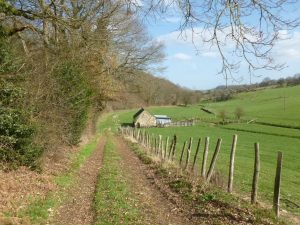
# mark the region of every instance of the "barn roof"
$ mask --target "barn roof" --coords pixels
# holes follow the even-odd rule
[[[157,119],[172,119],[166,115],[155,115],[153,116]]]
[[[132,118],[135,118],[141,114],[144,110],[144,108],[142,108],[132,116],[134,117]]]

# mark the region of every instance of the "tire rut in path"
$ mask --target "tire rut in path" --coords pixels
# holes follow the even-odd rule
[[[116,137],[118,150],[122,158],[122,163],[130,183],[133,191],[139,201],[140,207],[144,217],[144,224],[154,224],[161,225],[166,224],[171,225],[179,224],[177,225],[185,224],[189,224],[188,219],[177,209],[176,205],[169,201],[155,186],[148,178],[146,174],[146,166],[138,158],[129,148],[122,138],[118,137],[117,139]]]
[[[94,198],[96,185],[99,172],[102,165],[103,153],[104,146],[106,141],[106,139],[103,135],[100,140],[97,144],[96,148],[86,161],[81,167],[76,175],[75,181],[72,187],[68,190],[68,194],[67,198],[55,213],[52,219],[48,224],[63,225],[89,225],[93,223],[94,216],[93,205]]]

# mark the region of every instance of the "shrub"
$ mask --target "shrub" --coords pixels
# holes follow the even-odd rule
[[[240,118],[243,117],[245,114],[244,110],[242,109],[244,108],[238,107],[235,109],[235,116],[238,120],[242,119]]]
[[[41,149],[37,147],[32,145],[32,141],[35,130],[29,119],[29,115],[22,109],[18,103],[23,97],[23,93],[21,89],[16,87],[12,84],[2,80],[0,84],[0,161],[5,162],[11,165],[15,166],[24,165],[33,168],[37,166],[36,160],[41,155]]]
[[[54,78],[56,79],[58,88],[57,91],[56,96],[62,110],[65,110],[66,130],[67,139],[70,144],[78,144],[80,140],[81,135],[85,127],[88,118],[88,114],[91,103],[90,99],[91,95],[91,91],[88,84],[87,79],[81,71],[78,63],[70,61],[71,62],[65,62],[58,66],[54,71]]]
[[[228,116],[227,117],[227,112],[224,108],[223,110],[220,110],[218,114],[218,116],[222,119],[223,123],[224,123]]]
[[[25,92],[21,87],[23,86],[19,80],[20,77],[15,73],[20,66],[16,57],[12,50],[13,44],[11,44],[4,27],[0,25],[0,163],[4,162],[6,166],[14,167],[23,165],[32,168],[38,167],[37,160],[41,153],[41,149],[33,144],[33,139],[35,132],[35,128],[30,118],[29,110],[24,108]]]

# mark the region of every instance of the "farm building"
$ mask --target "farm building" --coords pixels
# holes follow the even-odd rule
[[[156,126],[156,118],[148,112],[141,108],[138,112],[134,114],[133,119],[133,123],[134,127],[151,127]]]
[[[171,118],[166,115],[154,115],[154,116],[156,120],[156,125],[159,126],[167,124],[170,124],[171,122]]]

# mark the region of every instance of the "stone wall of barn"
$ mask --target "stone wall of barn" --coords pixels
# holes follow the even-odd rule
[[[144,111],[136,118],[136,120],[134,122],[135,127],[151,127],[156,126],[156,118],[149,113],[150,112]]]

